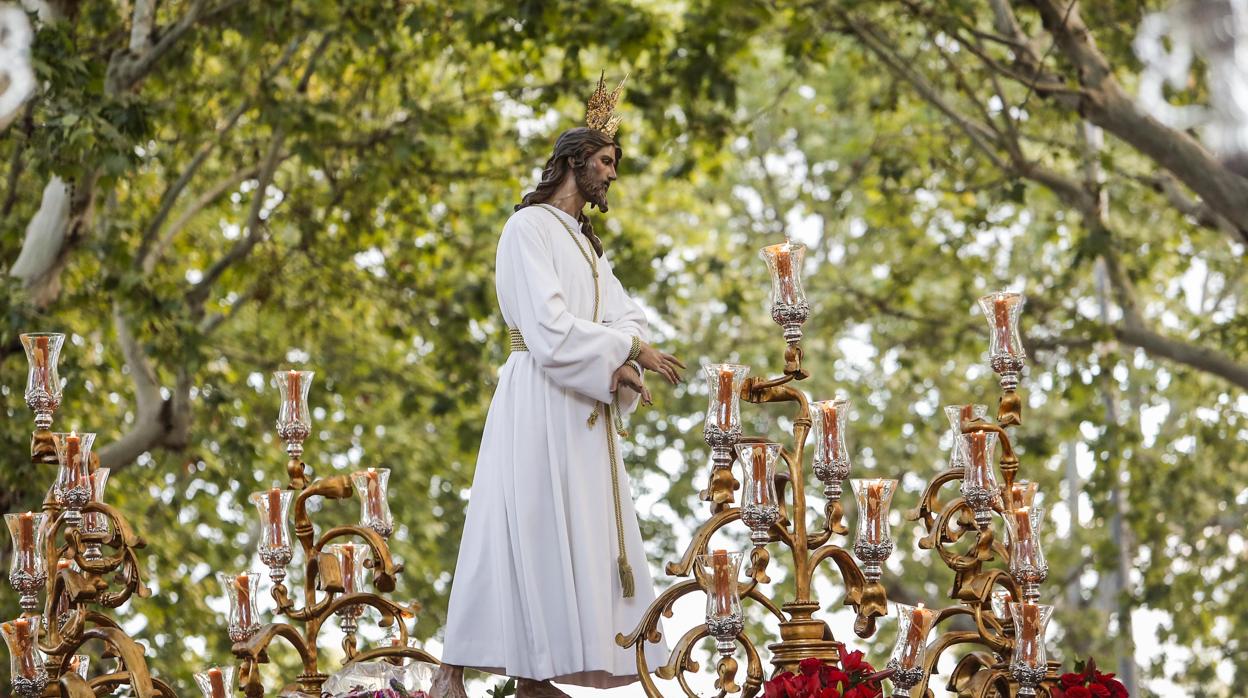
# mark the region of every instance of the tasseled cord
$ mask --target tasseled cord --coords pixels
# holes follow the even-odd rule
[[[614,510],[616,521],[617,543],[619,552],[617,563],[623,598],[632,598],[635,594],[635,578],[633,570],[628,561],[623,530],[623,520],[618,468],[616,466],[616,434],[624,438],[629,434],[624,428],[619,412],[617,395],[610,406],[602,402],[587,420],[587,427],[594,428],[601,410],[607,410],[607,438],[612,481]]]

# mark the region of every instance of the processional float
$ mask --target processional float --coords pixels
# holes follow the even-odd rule
[[[653,677],[677,681],[684,695],[697,696],[686,676],[700,670],[692,651],[705,637],[716,640],[718,695],[757,696],[766,680],[758,647],[746,631],[742,604],[755,603],[779,621],[779,641],[769,645],[774,672],[793,671],[807,657],[835,662],[842,647],[826,622],[813,616],[827,605],[811,593],[815,574],[828,561],[839,574],[845,605],[855,609],[854,633],[865,639],[876,634],[877,620],[888,613],[882,566],[894,549],[888,518],[897,479],[850,479],[857,512],[856,539],[849,545],[841,487],[853,470],[845,438],[850,406],[843,398],[812,402],[794,383],[810,377],[802,364],[802,326],[811,312],[800,281],[805,247],[787,240],[760,251],[772,277],[772,318],[783,330],[786,345],[783,373],[773,378],[751,377],[747,366],[722,362],[704,367],[710,397],[703,437],[711,450],[709,485],[699,494],[710,510],[680,560],[666,565],[666,573],[679,579],[652,603],[635,629],[617,636],[618,645],[634,649],[645,695],[658,698],[664,694]],[[948,688],[961,698],[1049,695],[1061,663],[1047,661],[1043,635],[1053,607],[1038,603],[1047,568],[1038,536],[1044,510],[1035,506],[1036,484],[1016,479],[1019,463],[1007,429],[1022,425],[1018,384],[1026,359],[1017,323],[1025,300],[1017,293],[999,292],[979,299],[990,329],[990,362],[1002,389],[995,422],[987,420],[985,405],[955,405],[944,408],[955,439],[949,467],[925,485],[918,507],[905,516],[926,529],[919,547],[935,551],[953,572],[952,605],[941,609],[895,604],[898,637],[887,667],[899,695],[926,696],[939,659],[955,647],[969,646],[949,678]],[[643,648],[661,641],[660,623],[680,598],[697,593],[706,594],[705,622],[688,630],[674,644],[667,663],[650,668]],[[788,444],[742,433],[741,401],[754,404],[789,403],[795,410]],[[808,435],[815,442],[811,469],[823,488],[823,527],[812,531],[807,526],[808,507],[805,450]],[[767,571],[775,549],[788,554],[793,582],[792,598],[776,599],[765,590],[770,581]],[[738,578],[747,552],[710,549],[713,534],[740,521],[749,530],[751,545],[743,580]],[[1003,519],[1008,540],[1004,545],[993,533],[996,517]],[[744,682],[739,682],[738,646],[747,662]],[[959,492],[942,501],[943,489],[959,481]],[[950,628],[958,618],[966,618],[973,629]],[[1000,482],[992,465],[999,446]]]

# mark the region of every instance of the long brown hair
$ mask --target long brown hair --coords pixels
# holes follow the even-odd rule
[[[585,167],[593,153],[606,146],[614,146],[617,164],[622,153],[618,144],[603,132],[585,127],[578,127],[566,131],[560,135],[556,142],[553,153],[546,163],[539,183],[536,189],[524,195],[521,202],[514,207],[516,211],[528,206],[547,202],[572,170]],[[590,241],[599,257],[603,255],[603,246],[587,216],[578,212],[581,231]]]

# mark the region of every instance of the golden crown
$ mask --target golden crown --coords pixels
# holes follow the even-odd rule
[[[624,77],[616,88],[608,93],[605,87],[605,71],[603,71],[596,89],[590,97],[587,103],[586,123],[588,127],[602,132],[610,137],[614,137],[622,118],[614,112],[628,75]]]

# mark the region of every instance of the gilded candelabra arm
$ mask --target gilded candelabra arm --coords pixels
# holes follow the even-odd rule
[[[984,574],[985,580],[979,601],[974,607],[973,613],[978,631],[985,644],[996,652],[1003,655],[1011,649],[1013,642],[1005,633],[1002,623],[990,610],[991,606],[989,601],[993,587],[998,584],[1009,591],[1015,599],[1023,599],[1021,588],[1009,574],[1002,570],[990,570]]]
[[[742,399],[755,404],[779,402],[796,402],[800,404],[799,418],[804,418],[809,422],[810,418],[808,401],[805,395],[801,390],[785,384],[793,380],[792,376],[786,375],[771,379],[764,379],[756,377],[749,377],[745,379],[740,394]]]
[[[236,643],[231,647],[233,655],[242,660],[245,668],[248,663],[264,663],[268,661],[268,648],[275,638],[282,637],[295,649],[300,658],[305,675],[313,675],[317,673],[317,659],[315,647],[307,642],[295,627],[287,623],[270,623],[260,627],[251,637],[244,641]],[[240,675],[240,684],[249,683],[244,675]]]
[[[843,521],[844,513],[842,500],[826,501],[824,509],[825,519],[824,527],[809,537],[808,548],[817,549],[830,541],[832,534],[841,535],[847,535],[850,531]]]
[[[305,559],[311,559],[313,552],[314,529],[306,508],[307,500],[313,496],[320,496],[329,499],[345,499],[354,495],[354,490],[348,475],[336,475],[317,480],[296,495],[294,503],[294,532],[302,547],[305,554]]]
[[[128,636],[125,632],[110,621],[110,625],[106,626],[102,624],[83,632],[58,655],[66,655],[65,661],[83,645],[92,640],[100,640],[106,645],[110,653],[119,659],[128,677],[127,683],[132,686],[135,698],[153,698],[157,693],[144,656],[145,651],[143,646]]]
[[[719,689],[717,696],[722,697],[731,693],[741,692],[744,698],[751,698],[757,694],[762,685],[763,679],[762,665],[756,648],[743,631],[736,638],[747,654],[747,677],[744,685],[737,685],[736,678],[739,666],[733,656],[721,657],[717,663],[715,688]],[[706,625],[702,624],[687,631],[677,642],[667,663],[655,669],[654,675],[667,680],[676,679],[685,695],[691,698],[698,698],[698,693],[689,685],[686,675],[698,672],[701,666],[690,656],[699,641],[710,636]],[[661,694],[651,681],[643,685],[648,697],[659,698]]]
[[[625,648],[636,645],[640,649],[647,642],[654,644],[661,641],[661,634],[658,628],[661,615],[671,616],[670,608],[678,599],[689,593],[703,589],[697,579],[690,579],[675,584],[660,594],[645,611],[636,628],[628,634],[617,633],[615,640],[618,646]],[[640,674],[644,677],[647,672],[643,670]],[[644,654],[639,654],[640,657],[644,660]]]
[[[343,665],[347,665],[387,658],[406,658],[437,665],[441,665],[441,661],[423,649],[403,646],[391,646],[374,648],[358,653]]]
[[[394,591],[396,584],[396,578],[404,566],[395,563],[385,539],[373,529],[357,525],[336,526],[322,535],[313,549],[319,554],[333,540],[340,537],[357,536],[362,537],[372,550],[372,555],[364,566],[373,570],[374,584],[379,591],[388,593]]]
[[[94,690],[90,684],[76,672],[66,670],[70,658],[67,658],[58,672],[58,680],[59,694],[64,698],[95,698]]]
[[[920,540],[920,547],[936,549],[945,564],[956,573],[950,597],[962,601],[975,601],[980,599],[983,588],[989,584],[982,571],[983,563],[993,559],[993,546],[994,536],[991,528],[980,530],[975,525],[971,509],[961,497],[950,502],[941,513],[931,534]],[[976,537],[975,544],[967,554],[960,553],[948,547],[958,542],[966,533],[973,533]]]
[[[741,512],[739,508],[733,507],[716,513],[696,530],[684,554],[679,562],[668,562],[665,566],[666,574],[679,577],[685,577],[689,575],[695,564],[696,556],[705,551],[713,534],[722,527],[739,519]]]
[[[1021,397],[1016,390],[1008,390],[1003,393],[999,399],[997,422],[1002,426],[1018,426],[1022,424],[1022,418],[1021,414],[1022,410]]]
[[[956,693],[959,698],[991,698],[1003,696],[1008,698],[1011,694],[1010,687],[1010,674],[1008,668],[998,665],[993,656],[983,652],[972,652],[962,656],[951,675],[946,688]]]
[[[824,560],[831,558],[838,568],[846,591],[844,605],[853,607],[856,613],[855,632],[858,636],[865,638],[874,635],[876,619],[887,615],[887,596],[884,588],[879,582],[868,582],[856,561],[849,551],[835,545],[827,544],[812,552],[807,569],[806,585],[811,587],[814,572]]]
[[[119,687],[129,684],[131,676],[125,670],[96,676],[85,682],[92,692],[86,695],[92,697],[110,695]],[[161,698],[178,698],[172,687],[158,678],[152,676],[151,680],[157,695]],[[73,671],[68,674],[62,671],[61,676],[71,675],[78,676]]]
[[[946,484],[960,480],[963,476],[963,470],[956,468],[950,468],[940,473],[931,480],[924,490],[920,498],[918,507],[905,513],[905,519],[912,521],[921,521],[928,533],[930,539],[938,513],[944,508],[938,498],[939,490]],[[934,547],[934,541],[928,545],[919,544],[922,548],[927,549]]]
[[[998,434],[998,440],[1001,445],[1002,454],[999,460],[1005,487],[1007,491],[1012,487],[1019,463],[1008,434],[1004,427],[1009,425],[1004,423],[996,424],[980,419],[962,421],[962,433],[991,432]]]
[[[921,696],[928,695],[928,684],[939,660],[944,651],[951,647],[961,644],[979,644],[980,640],[978,633],[974,631],[952,631],[941,635],[928,645],[924,659],[923,673],[919,683],[909,690],[911,696]]]
[[[31,463],[38,464],[58,465],[58,460],[52,431],[48,429],[37,429],[32,433],[31,444]]]
[[[785,352],[785,360],[784,373],[789,376],[797,380],[803,380],[809,377],[809,372],[803,369],[801,364],[804,353],[799,343],[788,346]]]

